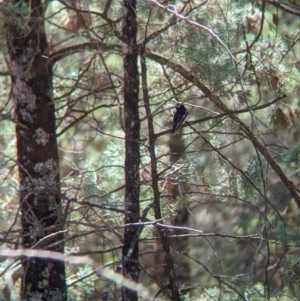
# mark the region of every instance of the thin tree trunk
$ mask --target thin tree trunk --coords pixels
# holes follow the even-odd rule
[[[189,239],[186,235],[186,237],[179,237],[175,239],[170,239],[170,245],[172,249],[179,255],[174,255],[174,264],[178,267],[177,272],[176,279],[178,283],[183,283],[186,285],[190,285],[190,270],[189,259],[181,255],[181,254],[189,249]],[[169,145],[170,151],[170,161],[172,164],[181,158],[185,160],[185,141],[181,135],[183,132],[182,128],[180,128],[175,135],[170,135]],[[177,216],[172,224],[177,227],[184,227],[188,226],[188,220],[189,214],[185,204],[181,199],[177,211]],[[181,197],[179,190],[184,191],[188,184],[184,181],[178,181],[178,183],[173,183],[172,196],[174,201]],[[170,233],[172,236],[185,234],[185,232],[181,229],[176,228]]]
[[[138,107],[139,83],[137,62],[138,56],[136,50],[133,50],[130,46],[126,46],[124,57],[124,98],[125,138],[125,180],[126,184],[125,199],[125,224],[139,222],[139,174],[140,152],[139,148],[140,132],[140,125]],[[131,244],[139,228],[130,226],[125,228],[123,250],[123,276],[138,283],[139,275],[139,261],[138,263],[139,250],[138,241],[133,247]],[[137,25],[135,12],[136,10],[136,0],[123,0],[124,11],[123,32],[123,37],[127,39],[132,44],[136,44]],[[131,301],[138,300],[138,295],[136,291],[123,287],[122,292],[123,301]]]
[[[151,161],[151,172],[153,195],[153,207],[154,211],[155,219],[163,222],[163,218],[161,212],[160,194],[159,187],[159,178],[157,168],[157,160],[155,152],[155,136],[153,124],[153,118],[150,106],[150,102],[148,93],[147,78],[146,62],[144,53],[141,56],[141,64],[142,82],[144,102],[148,123],[149,135],[149,150]],[[168,237],[167,231],[161,227],[157,227],[157,230],[160,236],[160,243],[162,246],[164,257],[164,262],[166,266],[165,273],[165,279],[168,278],[168,285],[162,288],[161,292],[166,288],[170,289],[173,301],[180,301],[179,291],[176,282],[176,274],[174,262],[169,242]]]
[[[17,157],[19,169],[20,185],[20,200],[22,216],[22,235],[24,248],[44,249],[63,252],[64,247],[61,226],[62,217],[61,212],[60,185],[58,151],[55,129],[55,110],[52,98],[52,72],[47,67],[47,62],[44,51],[48,48],[43,21],[43,6],[41,0],[30,0],[32,12],[28,19],[28,28],[27,32],[21,32],[19,27],[13,22],[7,24],[8,31],[7,42],[10,58],[10,65],[13,97],[15,110],[17,145]],[[66,300],[65,266],[63,262],[35,257],[29,259],[25,258],[22,262],[24,271],[22,282],[22,299],[27,300],[33,300],[35,296],[41,300],[50,300],[54,294],[57,300]]]

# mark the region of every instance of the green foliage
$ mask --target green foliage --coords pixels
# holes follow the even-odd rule
[[[278,222],[276,226],[276,227],[273,228],[272,233],[273,235],[281,244],[286,245],[291,245],[296,247],[300,247],[300,235],[299,228],[297,227],[292,227],[282,222]]]
[[[213,301],[217,300],[224,301],[237,301],[241,300],[241,296],[238,294],[241,292],[236,291],[233,289],[231,289],[225,285],[224,286],[220,291],[220,287],[215,287],[205,288],[202,293],[198,294],[200,295],[195,294],[193,294],[197,296],[190,298],[192,299],[183,299],[185,300],[206,301]]]
[[[257,283],[252,287],[248,287],[245,292],[245,296],[246,300],[253,301],[267,301],[268,299],[266,296],[265,288],[263,284],[259,283]]]
[[[242,176],[242,180],[243,184],[242,185],[244,192],[245,195],[248,199],[251,195],[251,201],[256,204],[258,203],[259,196],[258,191],[262,189],[263,187],[263,182],[265,166],[265,161],[262,159],[255,158],[251,158],[245,165],[244,170],[244,175]]]
[[[295,296],[299,296],[299,288],[298,284],[300,280],[300,262],[298,256],[295,254],[285,255],[284,257],[281,265],[283,270],[282,274],[282,278],[284,282],[285,286],[285,293],[288,295]]]
[[[264,89],[270,89],[280,94],[285,93],[291,93],[294,89],[297,84],[297,79],[299,76],[299,69],[291,61],[286,59],[286,54],[288,50],[289,46],[285,41],[276,36],[270,36],[261,39],[255,45],[256,52],[260,55],[253,57],[252,62],[255,68],[255,76],[253,73],[252,81],[254,82],[258,79],[266,84]]]
[[[73,285],[74,289],[75,290],[73,294],[71,293],[70,295],[73,301],[74,300],[82,300],[89,297],[91,295],[95,288],[95,282],[99,279],[96,275],[94,271],[89,267],[81,267],[73,274],[69,277],[68,281],[68,285]]]
[[[188,68],[201,79],[201,81],[208,85],[223,95],[229,92],[224,89],[224,85],[230,83],[237,77],[235,64],[227,50],[208,31],[196,26],[192,27],[189,23],[181,22],[174,31],[173,28],[157,37],[153,42],[159,45],[164,43],[166,39],[170,42],[170,55],[175,54],[174,60],[181,62],[184,61]],[[226,10],[222,7],[213,5],[209,5],[204,9],[200,8],[193,11],[190,15],[190,19],[193,19],[202,26],[206,26],[214,35],[230,45],[236,35],[240,30],[239,26],[245,16],[244,7],[240,7],[233,3],[230,10]],[[215,18],[206,18],[207,14],[212,14]],[[169,56],[165,50],[165,56]],[[238,45],[233,45],[234,48]]]
[[[29,16],[31,12],[31,10],[27,3],[24,1],[20,1],[16,3],[16,2],[12,0],[7,0],[9,1],[5,1],[3,7],[2,6],[4,20],[5,24],[8,24],[12,26],[16,26],[17,30],[21,33],[19,34],[25,34],[29,29],[27,22]]]
[[[284,158],[284,161],[290,164],[294,164],[298,165],[300,152],[300,142],[291,147],[291,148],[287,153]]]
[[[212,191],[219,200],[223,202],[233,201],[235,198],[243,197],[245,192],[244,192],[240,175],[234,171],[231,173],[228,172],[228,163],[222,158],[215,154],[212,162],[213,169],[215,170],[217,176],[215,182],[213,182],[211,186]]]
[[[14,131],[14,127],[12,123],[8,121],[2,121],[1,123],[3,128],[6,130],[1,134],[0,141],[1,152],[0,153],[0,198],[2,206],[2,210],[0,210],[0,220],[9,220],[14,217],[18,206],[13,200],[18,196],[18,191],[19,187],[18,178],[16,174],[15,150],[14,147],[15,142]]]

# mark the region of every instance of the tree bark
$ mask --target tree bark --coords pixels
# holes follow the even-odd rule
[[[155,136],[153,124],[153,118],[150,106],[150,102],[148,93],[147,76],[146,64],[145,55],[141,53],[141,63],[142,83],[144,103],[148,124],[149,134],[149,152],[151,160],[151,172],[153,195],[153,206],[155,218],[157,220],[163,222],[163,218],[161,212],[160,194],[159,187],[159,178],[157,168],[157,160],[155,152]],[[179,291],[176,282],[176,274],[174,262],[169,242],[168,237],[167,231],[160,226],[156,228],[160,237],[160,243],[162,247],[164,255],[164,262],[166,267],[165,272],[163,276],[165,276],[164,280],[168,278],[169,283],[160,290],[161,292],[166,288],[170,289],[173,301],[180,301]]]
[[[64,237],[61,231],[61,223],[62,217],[61,210],[59,164],[56,134],[55,111],[52,95],[52,71],[47,66],[47,60],[44,52],[48,47],[43,20],[43,6],[41,0],[24,1],[31,6],[31,13],[26,21],[29,29],[24,32],[12,21],[7,23],[7,44],[9,53],[12,88],[12,93],[15,111],[17,146],[17,157],[19,169],[20,187],[20,197],[23,247],[27,249],[43,249],[63,252],[64,248],[63,241]],[[22,298],[29,301],[35,297],[41,300],[50,300],[55,295],[56,300],[66,300],[66,290],[64,262],[36,257],[22,260],[24,272],[22,283]]]
[[[137,27],[136,14],[136,0],[123,0],[124,13],[123,28],[123,37],[130,41],[130,45],[123,46],[126,47],[124,54],[124,108],[125,130],[125,181],[126,185],[125,194],[125,224],[139,222],[139,174],[140,152],[139,147],[140,133],[140,126],[138,106],[139,84],[137,61],[138,57],[137,52],[130,46],[136,44]],[[139,250],[138,241],[133,247],[131,243],[134,239],[139,228],[129,226],[125,228],[123,250],[123,276],[133,281],[138,282],[139,276],[139,261],[138,263]],[[138,299],[138,295],[136,291],[123,287],[122,292],[123,301],[128,300],[133,301]]]
[[[189,240],[188,236],[184,237],[179,237],[175,239],[170,239],[170,246],[178,255],[174,255],[174,264],[178,267],[176,275],[176,279],[178,283],[184,283],[185,285],[189,285],[190,279],[190,267],[188,258],[181,255],[181,253],[186,252],[189,248]],[[185,140],[182,139],[182,135],[183,131],[181,127],[177,130],[177,134],[171,134],[169,142],[170,154],[170,161],[172,165],[181,158],[185,159]],[[177,211],[178,215],[172,224],[177,227],[187,227],[188,221],[189,213],[183,200],[180,200],[179,205]],[[184,190],[184,189],[188,184],[184,181],[178,181],[178,183],[173,183],[172,196],[174,202],[181,197],[180,190]],[[182,235],[186,233],[181,229],[176,228],[172,230],[169,234],[173,236],[178,235]],[[176,172],[180,174],[180,171]],[[179,190],[179,185],[181,186]]]

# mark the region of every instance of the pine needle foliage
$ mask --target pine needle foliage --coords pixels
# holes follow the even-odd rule
[[[14,26],[19,30],[20,34],[25,34],[29,29],[27,22],[27,18],[28,18],[31,12],[31,10],[28,6],[24,1],[15,2],[11,0],[9,0],[4,2],[4,4],[2,8],[2,16],[4,20],[4,23],[9,23]]]
[[[300,245],[300,231],[298,227],[292,227],[283,223],[284,222],[278,222],[276,226],[276,227],[273,228],[273,235],[281,244],[285,246],[289,245],[290,246],[299,247]]]
[[[285,156],[285,162],[292,164],[298,165],[299,163],[300,157],[300,142],[296,144],[288,151],[288,152]]]
[[[258,193],[257,191],[262,189],[263,187],[264,174],[265,166],[265,161],[260,158],[256,158],[254,157],[249,160],[245,165],[244,172],[244,176],[242,177],[243,181],[243,186],[245,193],[245,194],[248,198],[252,193],[252,200],[255,200],[255,198],[258,198]]]

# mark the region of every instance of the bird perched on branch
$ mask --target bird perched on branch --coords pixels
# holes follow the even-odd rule
[[[185,121],[188,115],[188,111],[183,104],[178,107],[176,107],[176,111],[173,118],[173,124],[171,132],[174,133],[179,126]]]

